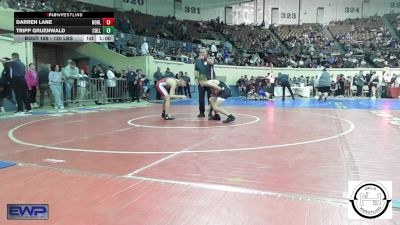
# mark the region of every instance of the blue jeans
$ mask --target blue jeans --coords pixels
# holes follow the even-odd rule
[[[64,102],[73,101],[72,92],[72,90],[74,86],[73,82],[72,84],[67,81],[64,83],[65,87],[65,97],[64,101],[66,101]]]

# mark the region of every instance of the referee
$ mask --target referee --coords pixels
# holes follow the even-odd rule
[[[208,80],[211,80],[215,78],[213,69],[214,62],[212,59],[208,58],[208,53],[206,48],[201,48],[200,51],[198,59],[196,59],[195,64],[195,77],[199,78],[202,75],[206,76]],[[211,89],[206,87],[202,87],[198,84],[199,98],[199,112],[198,118],[204,118],[205,116],[205,94],[207,91],[207,99],[209,104],[209,100],[211,93]],[[210,111],[208,115],[209,119],[213,117],[212,113],[212,109],[210,106]]]

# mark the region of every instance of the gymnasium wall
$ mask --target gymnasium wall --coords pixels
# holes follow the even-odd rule
[[[256,15],[255,2],[248,2],[250,3],[246,3],[235,5],[232,6],[232,18],[233,24],[252,24],[257,20]]]
[[[27,42],[19,43],[14,42],[13,38],[2,35],[0,35],[0,49],[1,49],[0,53],[0,57],[6,57],[11,58],[11,54],[15,52],[19,54],[20,58],[21,61],[26,65],[27,65],[32,62],[33,62],[33,46],[31,42]],[[1,63],[0,64],[0,71],[2,71],[3,67]]]
[[[219,16],[223,21],[225,14],[225,6],[217,7],[211,7],[204,3],[200,1],[194,4],[189,1],[180,1],[176,2],[172,0],[120,0],[121,4],[121,8],[117,8],[123,11],[136,10],[145,14],[160,16],[174,16],[178,19],[184,20],[182,19],[199,20],[197,21],[204,20],[214,19]]]
[[[179,1],[171,0],[118,0],[112,1],[100,0],[79,0],[82,2],[90,3],[112,8],[123,11],[137,10],[145,14],[161,16],[174,16],[178,19],[203,20],[213,19],[219,16],[221,20],[225,20],[226,15],[229,21],[231,17],[234,24],[240,24],[244,22],[248,24],[253,23],[261,24],[264,19],[267,26],[272,23],[272,20],[279,24],[315,23],[316,22],[327,24],[331,21],[339,19],[369,17],[367,16],[382,15],[393,12],[400,12],[400,0],[312,0],[256,0],[238,4],[232,4],[240,1],[230,0],[214,1],[208,0],[204,1],[184,0]],[[228,10],[228,15],[225,14],[225,7],[232,7],[232,12]],[[275,14],[272,13],[273,8],[277,10]]]
[[[316,76],[321,73],[321,69],[303,68],[275,68],[259,67],[243,67],[235,66],[219,65],[215,65],[215,72],[218,79],[225,81],[230,85],[235,85],[236,81],[243,75],[247,75],[250,79],[251,76],[264,76],[268,73],[272,71],[276,75],[280,72],[288,74],[292,77],[309,76]],[[194,64],[187,64],[180,62],[161,60],[155,60],[150,56],[149,63],[149,68],[147,69],[149,76],[152,81],[153,75],[159,65],[163,74],[168,66],[172,72],[176,75],[179,71],[188,72],[193,84],[194,78]],[[328,72],[333,75],[343,74],[347,77],[348,76],[353,76],[361,70],[363,70],[365,75],[368,71],[377,71],[377,73],[383,73],[383,68],[350,68],[346,69],[328,69]],[[390,69],[391,72],[395,74],[400,74],[400,69],[399,68],[395,69]]]
[[[278,8],[279,14],[277,19],[279,24],[297,24],[298,22],[303,23],[313,23],[317,22],[317,9],[320,8],[320,13],[321,19],[318,21],[326,25],[331,21],[337,20],[339,19],[367,17],[375,15],[382,15],[393,12],[400,12],[400,0],[354,0],[350,1],[346,0],[289,0],[285,1],[275,0],[265,0],[265,21],[268,26],[271,22],[272,18],[272,8]]]
[[[268,0],[270,1],[265,1],[265,21],[266,25],[272,24],[272,20],[276,24],[296,24],[298,23],[299,13],[299,0],[290,0],[286,1],[274,0]],[[275,17],[272,12],[276,8],[278,12]]]
[[[5,9],[1,7],[0,8],[0,16],[1,20],[0,25],[0,29],[5,30],[12,32],[13,32],[14,28],[14,10],[10,9]]]

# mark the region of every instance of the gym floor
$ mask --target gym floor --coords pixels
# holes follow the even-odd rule
[[[141,107],[101,110],[97,108],[80,108],[66,113],[36,112],[31,116],[16,117],[0,119],[0,161],[16,162],[16,166],[0,169],[0,224],[27,224],[23,221],[8,221],[6,217],[6,204],[49,203],[49,221],[29,221],[29,224],[255,224],[400,224],[400,210],[393,208],[393,220],[348,220],[348,180],[393,181],[393,199],[400,199],[400,139],[400,100],[332,99],[320,103],[313,99],[261,101],[251,101],[238,98],[229,98],[225,105],[236,117],[236,121],[229,124],[197,118],[198,106],[195,100],[181,100],[173,103],[171,110],[176,120],[166,121],[161,118],[161,104],[151,104]]]

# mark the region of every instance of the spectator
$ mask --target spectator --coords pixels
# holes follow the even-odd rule
[[[107,97],[106,97],[104,81],[106,77],[103,69],[101,65],[102,64],[96,64],[95,69],[94,67],[94,72],[92,75],[93,80],[94,84],[93,87],[95,88],[94,92],[97,94],[95,94],[96,98],[95,103],[96,105],[100,105],[105,103]]]
[[[141,54],[144,55],[148,55],[149,53],[149,47],[147,41],[144,41],[142,45],[141,46]]]
[[[276,79],[275,75],[271,72],[270,74],[269,72],[267,77],[269,80],[269,82],[271,86],[271,93],[270,98],[272,99],[274,97],[274,93],[276,84]]]
[[[337,95],[340,97],[344,97],[345,91],[345,83],[344,76],[345,75],[341,74],[338,76],[338,80],[337,82],[338,86],[338,90]]]
[[[395,83],[395,85],[396,87],[400,87],[400,75],[396,78]]]
[[[375,75],[374,73],[370,80],[371,92],[371,97],[369,98],[374,99],[376,99],[378,94],[378,97],[380,97],[378,93],[377,95],[377,90],[380,85],[381,79],[380,81],[380,76],[375,73]]]
[[[192,98],[191,93],[191,82],[190,77],[189,77],[187,72],[185,72],[183,77],[186,83],[186,86],[184,88],[185,96],[190,97],[188,98]]]
[[[328,96],[331,89],[331,84],[330,75],[327,71],[326,68],[323,68],[322,73],[316,78],[317,90],[318,101],[321,101],[323,97],[324,99],[324,101],[326,101]],[[333,83],[335,83],[334,81]]]
[[[80,107],[85,106],[83,103],[85,99],[86,95],[86,90],[87,82],[89,78],[88,75],[86,75],[84,70],[82,68],[80,71],[80,74],[78,74],[77,88],[78,88],[79,106]]]
[[[133,71],[131,66],[128,66],[126,76],[128,89],[131,100],[131,102],[134,102],[135,96],[135,79],[137,75],[135,71]]]
[[[78,76],[79,72],[79,70],[76,66],[74,61],[70,60],[69,59],[68,64],[62,71],[63,75],[65,79],[65,94],[66,92],[65,99],[65,105],[68,105],[68,101],[73,102],[74,99],[73,96],[75,92],[74,87],[75,80]]]
[[[357,88],[356,96],[361,97],[362,93],[362,90],[364,85],[366,81],[364,79],[363,75],[363,71],[360,71],[355,77],[355,84]]]
[[[169,78],[167,77],[174,78],[175,78],[175,76],[173,72],[171,72],[169,66],[166,70],[164,77],[165,78]]]
[[[64,78],[62,72],[58,71],[60,70],[59,65],[52,65],[51,68],[51,72],[50,70],[48,81],[49,79],[49,86],[54,97],[55,104],[54,107],[56,111],[59,110],[63,110],[64,108],[64,106],[62,100],[62,83],[64,82]]]
[[[348,76],[347,79],[344,79],[344,84],[345,94],[344,92],[345,96],[350,97],[351,87],[351,83],[350,79],[351,81],[351,76]]]
[[[140,101],[141,94],[142,88],[141,79],[142,71],[141,69],[137,69],[136,71],[136,75],[134,83],[134,99],[136,99],[139,103]]]
[[[237,86],[239,92],[239,96],[245,96],[246,90],[246,88],[244,84],[244,78],[242,75],[241,78],[236,82],[236,86]]]
[[[49,96],[51,104],[54,108],[54,99],[51,91],[49,85],[49,81],[50,65],[48,64],[43,64],[38,72],[39,82],[40,99],[39,103],[39,107],[42,108],[44,105],[44,101],[45,95],[46,93],[48,97]]]
[[[143,90],[142,98],[145,100],[148,100],[148,98],[150,95],[150,82],[146,75],[144,74],[142,74],[141,77],[142,90]]]
[[[285,101],[285,90],[287,87],[293,100],[295,100],[294,96],[289,83],[289,75],[285,74],[279,72],[278,75],[278,79],[277,79],[279,84],[281,85],[282,89],[282,101]]]
[[[185,87],[179,86],[178,86],[177,90],[177,94],[179,95],[183,95],[183,88]],[[183,73],[181,70],[178,75],[177,73],[175,78],[178,79],[184,79],[183,74]]]
[[[155,72],[153,76],[154,82],[154,87],[156,87],[157,82],[162,79],[164,78],[161,72],[160,73],[161,69],[160,67],[157,67],[157,71]],[[161,96],[160,94],[156,89],[156,96],[157,100],[161,100]]]
[[[212,54],[212,55],[214,58],[217,54],[218,49],[217,48],[214,42],[213,42],[210,48],[210,50]]]
[[[114,73],[114,67],[110,65],[106,73],[107,77],[107,93],[108,101],[116,101],[116,77]]]
[[[31,63],[29,64],[29,68],[25,76],[25,77],[27,84],[29,94],[30,102],[32,108],[37,108],[38,106],[36,102],[36,98],[38,81],[38,73],[37,75],[35,64]]]

